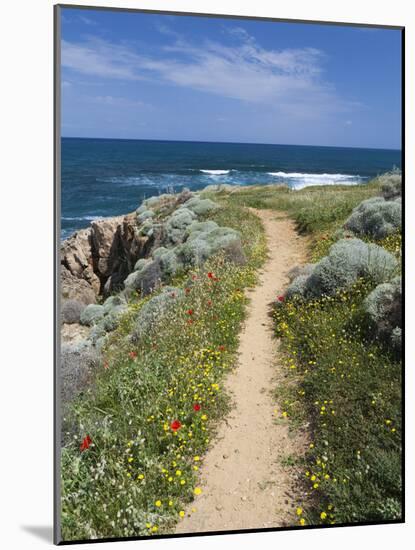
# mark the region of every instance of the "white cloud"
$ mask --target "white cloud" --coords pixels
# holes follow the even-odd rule
[[[139,54],[131,45],[110,43],[94,37],[83,43],[62,42],[62,66],[87,75],[116,79],[133,80],[141,79],[171,83],[179,86],[246,102],[269,105],[300,116],[313,117],[321,113],[352,110],[357,105],[340,98],[333,86],[323,79],[324,52],[315,48],[284,49],[276,50],[263,48],[244,29],[237,27],[228,32],[235,41],[233,46],[211,41],[203,41],[199,45],[189,44],[177,35],[171,46],[166,46],[152,56]],[[163,28],[161,32],[174,35]]]

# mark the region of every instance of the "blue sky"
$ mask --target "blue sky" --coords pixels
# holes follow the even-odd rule
[[[401,130],[401,39],[399,30],[348,27],[261,21],[62,8],[62,136],[296,144],[384,148],[400,148]]]

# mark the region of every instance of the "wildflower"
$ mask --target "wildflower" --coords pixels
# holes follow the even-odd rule
[[[192,309],[188,309],[190,310],[187,310],[187,314],[189,315],[193,315],[194,311]]]
[[[181,470],[176,470],[176,476],[181,476],[182,474]]]
[[[169,506],[173,506],[173,501],[171,500],[169,500],[168,504]]]
[[[151,523],[148,522],[145,524],[148,529],[152,528],[151,527]]]
[[[144,479],[144,475],[143,474],[139,474],[138,477],[139,480],[143,480]]]
[[[90,436],[88,434],[83,440],[80,446],[80,451],[82,452],[88,449],[90,446],[92,442],[92,440]]]
[[[171,428],[174,432],[180,429],[182,425],[180,421],[178,420],[174,420],[170,425]]]
[[[179,515],[182,519],[185,515],[185,513],[182,509],[179,513]]]
[[[323,511],[322,513],[321,511],[320,517],[322,520],[326,519],[327,515],[327,513]]]
[[[200,458],[199,456],[195,456],[193,460],[196,462],[197,462],[201,459]]]
[[[212,306],[212,300],[208,300],[207,304],[208,306]]]
[[[201,416],[201,420],[205,421],[206,419],[207,421],[207,416],[208,415],[204,414]]]
[[[133,351],[132,350],[129,354],[129,356],[131,359],[135,359],[137,357],[137,353]]]
[[[189,294],[191,290],[189,289],[191,288],[185,288],[185,293],[188,294]]]
[[[221,345],[218,347],[219,351],[225,351],[225,349],[226,349],[224,345]]]
[[[193,410],[197,412],[200,411],[201,407],[202,406],[198,403],[195,403],[193,406]]]
[[[301,516],[303,512],[303,509],[300,507],[299,506],[296,510],[296,514],[299,516]]]
[[[285,299],[283,295],[281,295],[277,297],[277,300],[280,302],[284,302]]]
[[[151,530],[153,531],[151,532],[157,532],[158,530],[158,526],[154,525]]]
[[[108,369],[109,367],[109,366],[108,362],[104,362],[103,367],[105,368],[103,369]]]
[[[162,504],[160,500],[158,500],[155,502],[155,506],[157,507],[161,507]]]
[[[299,522],[301,526],[304,526],[305,524],[305,519],[303,518],[301,518]]]
[[[180,480],[180,484],[182,485],[186,484],[186,480],[185,479],[181,479],[183,480]]]
[[[314,483],[313,488],[316,489],[318,488],[319,484],[318,483]]]
[[[196,495],[200,495],[202,493],[202,489],[198,487],[197,486],[194,490],[194,494]]]
[[[207,273],[208,278],[212,279],[214,278],[214,274],[212,272],[208,272],[208,275]]]

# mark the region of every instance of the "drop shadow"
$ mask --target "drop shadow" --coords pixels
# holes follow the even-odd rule
[[[25,531],[42,540],[49,543],[53,543],[53,527],[49,525],[47,526],[29,525],[24,525],[20,527]]]

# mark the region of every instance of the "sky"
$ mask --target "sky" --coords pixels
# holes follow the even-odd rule
[[[236,19],[61,8],[61,47],[62,137],[84,137],[264,143],[400,149],[401,143],[401,35],[400,30]]]

